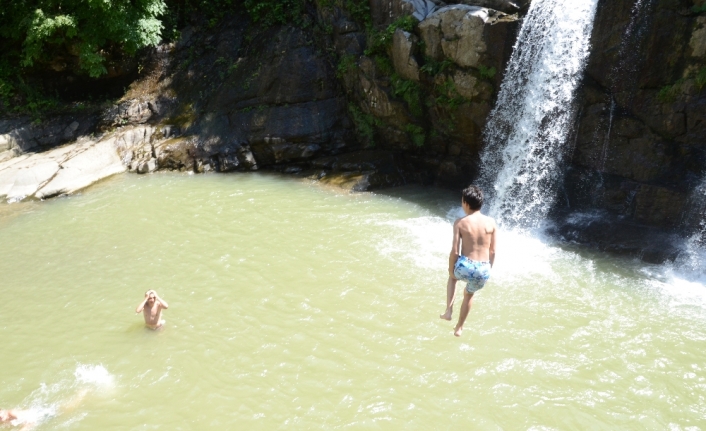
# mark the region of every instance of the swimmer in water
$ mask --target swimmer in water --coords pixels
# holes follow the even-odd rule
[[[33,428],[37,424],[35,416],[38,416],[31,410],[10,409],[6,410],[0,410],[0,424],[8,423],[14,426],[23,426],[19,429],[22,431],[27,431]]]
[[[7,423],[18,419],[18,417],[23,416],[26,411],[24,410],[12,409],[14,410],[4,410],[0,409],[0,423]]]
[[[151,329],[155,330],[163,327],[166,322],[161,316],[162,309],[168,309],[168,304],[157,295],[156,291],[152,290],[148,290],[145,294],[145,299],[140,303],[136,309],[136,313],[143,312],[146,326]]]
[[[31,430],[41,422],[49,418],[54,416],[58,413],[64,413],[76,408],[88,392],[88,389],[83,389],[69,401],[61,405],[58,412],[56,407],[44,408],[20,409],[8,409],[6,410],[0,409],[0,424],[9,423],[12,427],[21,426],[20,431],[27,431]]]
[[[460,337],[463,330],[463,326],[471,308],[471,304],[474,294],[484,286],[490,276],[490,271],[495,261],[497,227],[493,219],[480,213],[483,202],[483,193],[479,187],[471,185],[462,191],[462,206],[466,216],[456,220],[453,226],[453,239],[448,268],[449,276],[447,284],[447,304],[445,313],[439,316],[445,320],[451,320],[457,280],[461,280],[467,282],[458,322],[455,328],[454,335]]]

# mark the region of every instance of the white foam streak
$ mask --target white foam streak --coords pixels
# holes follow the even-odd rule
[[[378,249],[381,254],[411,262],[418,268],[445,268],[452,239],[452,224],[447,220],[437,217],[421,217],[402,220],[382,221],[378,223],[388,228],[392,235],[381,240]]]
[[[531,5],[522,27],[505,75],[495,108],[491,114],[484,133],[486,145],[481,156],[481,184],[490,194],[490,214],[496,217],[501,224],[518,226],[535,227],[544,219],[553,202],[555,189],[561,174],[561,163],[566,151],[566,142],[575,116],[574,94],[582,75],[589,49],[589,41],[598,0],[579,2],[572,0],[534,0]]]
[[[68,377],[69,370],[61,373],[64,377],[53,383],[42,383],[39,388],[32,392],[20,409],[23,413],[21,418],[17,421],[16,425],[34,424],[38,425],[45,422],[51,418],[58,416],[75,406],[80,402],[88,391],[86,384],[104,389],[114,386],[114,377],[101,365],[78,364],[73,373],[73,378]],[[79,421],[81,417],[74,417],[69,420],[73,422]]]
[[[498,236],[498,254],[489,283],[503,286],[520,285],[564,285],[576,279],[588,280],[599,285],[607,282],[630,289],[644,287],[667,297],[671,305],[693,305],[706,306],[706,277],[690,277],[677,265],[646,265],[635,260],[621,259],[615,264],[629,270],[623,275],[615,274],[612,266],[599,265],[589,256],[563,249],[538,233],[511,229],[500,229]],[[460,207],[451,207],[444,218],[431,216],[397,220],[375,221],[376,224],[385,226],[385,237],[377,239],[379,253],[387,258],[403,261],[421,270],[420,274],[428,274],[430,279],[446,277],[447,258],[451,243],[453,221],[464,214]],[[703,261],[706,261],[706,252],[700,249]]]
[[[74,374],[78,383],[89,384],[105,387],[112,387],[114,384],[114,377],[101,365],[87,365],[79,364]]]

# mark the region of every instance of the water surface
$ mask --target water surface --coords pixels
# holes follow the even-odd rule
[[[608,429],[689,430],[706,429],[706,296],[703,284],[678,281],[667,268],[557,246],[534,237],[504,232],[492,278],[476,298],[462,339],[452,337],[453,324],[437,319],[444,307],[447,252],[450,247],[451,221],[458,211],[458,196],[445,191],[407,187],[379,193],[350,194],[289,178],[263,174],[203,175],[156,174],[147,176],[121,175],[73,197],[0,207],[0,406],[48,411],[38,429],[130,429],[139,430],[246,429],[250,430],[369,429],[443,430],[460,429]],[[145,329],[134,310],[147,289],[155,289],[170,305],[165,329],[156,333]],[[84,390],[89,392],[71,408],[64,408]]]

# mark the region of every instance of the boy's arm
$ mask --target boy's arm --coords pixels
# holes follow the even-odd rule
[[[166,301],[165,301],[161,298],[155,293],[155,297],[157,301],[161,304],[162,308],[167,309],[168,309],[168,305]]]
[[[498,229],[496,224],[494,220],[493,221],[493,230],[491,236],[491,240],[489,248],[489,261],[492,269],[494,262],[496,253],[497,241],[497,233]]]
[[[138,313],[142,312],[146,303],[148,299],[148,297],[145,297],[145,298],[138,306],[135,311],[137,313]]]
[[[455,264],[458,259],[461,239],[460,234],[459,223],[458,219],[453,226],[453,235],[452,246],[451,251],[449,257],[449,266],[448,270],[450,276],[455,278],[453,273]]]

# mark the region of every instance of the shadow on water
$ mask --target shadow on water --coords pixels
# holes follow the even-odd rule
[[[432,213],[433,215],[444,218],[448,218],[449,212],[458,206],[460,212],[460,202],[461,196],[460,191],[455,191],[429,186],[407,185],[383,190],[374,190],[374,194],[402,200],[412,203]]]

